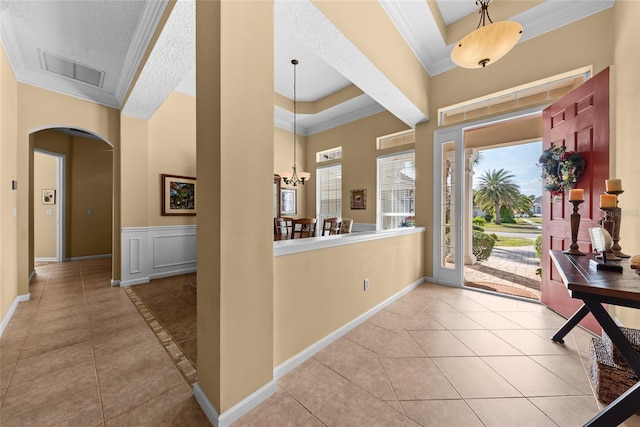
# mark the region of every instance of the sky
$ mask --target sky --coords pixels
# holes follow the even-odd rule
[[[530,143],[508,147],[490,149],[479,151],[480,155],[480,160],[474,167],[473,185],[474,189],[477,188],[479,179],[487,170],[495,170],[504,169],[514,175],[514,181],[519,185],[521,194],[540,196],[542,192],[541,168],[537,166],[537,162],[542,152],[542,141],[538,142]]]

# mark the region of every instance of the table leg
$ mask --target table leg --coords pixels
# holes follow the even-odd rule
[[[613,343],[622,355],[629,366],[633,369],[637,376],[640,376],[640,354],[633,347],[622,333],[619,328],[601,304],[600,302],[587,299],[583,299],[584,302]]]
[[[620,424],[637,412],[639,408],[640,394],[640,382],[634,385],[610,404],[584,425],[584,427],[607,427],[616,426]]]
[[[563,338],[589,313],[589,308],[583,304],[561,328],[551,339],[551,340],[555,342],[564,344]]]

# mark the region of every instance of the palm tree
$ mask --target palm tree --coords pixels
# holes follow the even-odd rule
[[[511,172],[502,169],[498,170],[487,170],[479,179],[479,185],[475,193],[474,198],[475,203],[485,210],[494,209],[494,221],[497,225],[501,224],[500,217],[500,207],[504,206],[511,209],[517,201],[520,194],[519,187],[513,180],[514,176]]]

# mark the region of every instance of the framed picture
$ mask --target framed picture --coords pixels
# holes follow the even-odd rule
[[[162,210],[161,214],[164,216],[171,215],[196,215],[196,178],[183,176],[163,174],[161,176],[162,200]]]
[[[359,189],[357,190],[351,190],[351,210],[360,209],[366,209],[366,189]]]
[[[282,188],[281,191],[281,204],[280,202],[281,210],[281,216],[290,215],[297,215],[297,210],[296,189]]]
[[[42,192],[42,201],[41,199],[42,204],[55,204],[56,193],[56,189],[43,189]]]

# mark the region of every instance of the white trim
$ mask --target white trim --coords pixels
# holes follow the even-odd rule
[[[298,366],[318,352],[349,331],[362,323],[384,308],[408,293],[424,282],[425,278],[423,277],[387,299],[371,309],[336,330],[274,368],[273,376],[276,381]]]
[[[111,258],[113,254],[99,254],[97,255],[92,255],[75,257],[71,257],[66,260],[70,261],[80,261],[85,260],[98,259]]]
[[[33,279],[36,275],[36,273],[35,269],[33,270],[32,270],[30,274],[28,280],[28,282],[30,285]]]
[[[116,280],[112,279],[110,283],[112,287],[116,286],[120,286],[120,280]]]
[[[364,232],[309,238],[274,241],[274,256],[278,256],[289,255],[304,252],[360,243],[405,235],[425,232],[427,227],[408,227],[404,228],[391,230],[383,230],[371,232]]]
[[[23,295],[19,295],[17,296],[0,324],[0,337],[8,325],[17,307],[20,302],[26,302],[30,300],[30,293]]]
[[[34,261],[37,262],[41,262],[54,263],[59,262],[57,258],[55,257],[43,257],[41,258],[34,258]]]
[[[272,380],[220,415],[197,382],[193,386],[193,393],[196,400],[211,423],[217,427],[227,427],[275,393],[278,389],[276,382]]]

